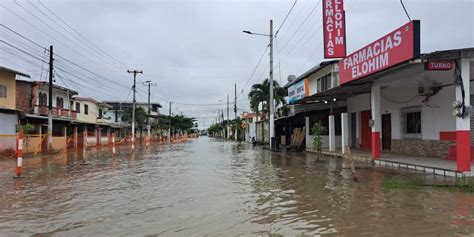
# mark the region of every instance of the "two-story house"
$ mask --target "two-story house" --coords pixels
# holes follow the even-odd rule
[[[0,156],[5,152],[7,156],[8,154],[15,150],[16,142],[16,135],[18,124],[18,111],[16,108],[16,77],[20,76],[29,78],[30,76],[24,73],[0,66],[0,134]]]
[[[16,109],[20,111],[20,120],[22,124],[28,124],[33,125],[34,129],[32,132],[27,148],[30,152],[35,151],[43,151],[47,149],[47,133],[49,102],[49,83],[42,81],[36,81],[16,80]],[[71,137],[73,131],[70,125],[72,121],[76,116],[75,112],[71,107],[71,97],[78,94],[78,92],[68,88],[53,84],[52,89],[52,107],[53,129],[52,133],[53,139],[53,148],[58,150],[66,148],[68,137]]]
[[[329,127],[329,115],[334,115],[335,123],[335,134],[340,137],[341,133],[341,113],[346,111],[345,101],[329,100],[314,101],[302,103],[302,100],[311,96],[331,89],[332,88],[339,86],[338,65],[338,60],[332,60],[323,62],[319,64],[295,78],[290,80],[284,87],[288,90],[288,104],[289,102],[288,116],[280,122],[279,130],[278,134],[285,134],[286,145],[291,143],[292,132],[295,128],[304,129],[306,134],[304,146],[308,147],[312,145],[312,139],[311,126],[317,121],[321,121],[323,125],[327,128]],[[326,133],[323,137],[323,147],[328,147],[329,143],[329,137]],[[334,140],[340,144],[340,138]]]
[[[129,121],[122,121],[122,117],[125,111],[131,110],[133,106],[133,102],[110,101],[103,101],[113,107],[107,111],[105,116],[109,118],[112,123],[112,126],[116,128],[125,128],[130,126]],[[147,114],[150,108],[150,124],[153,128],[153,125],[158,123],[159,116],[160,114],[159,109],[162,108],[161,104],[155,102],[151,102],[149,107],[148,103],[142,102],[136,102],[136,108],[142,108]],[[121,133],[124,133],[125,130],[121,129]],[[151,133],[154,134],[154,131]]]
[[[109,139],[110,133],[110,126],[111,124],[110,119],[105,116],[105,115],[110,108],[113,108],[110,105],[100,102],[92,98],[90,98],[75,96],[72,101],[72,105],[75,109],[76,114],[76,118],[74,121],[75,127],[77,127],[77,132],[80,134],[86,132],[87,145],[91,146],[107,144]]]

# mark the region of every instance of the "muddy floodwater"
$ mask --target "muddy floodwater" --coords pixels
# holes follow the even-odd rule
[[[272,153],[259,147],[203,137],[181,144],[156,146],[148,150],[139,148],[134,155],[125,146],[119,149],[119,155],[113,159],[108,148],[97,151],[87,151],[85,166],[82,153],[61,154],[54,157],[31,158],[24,161],[26,178],[13,180],[15,160],[0,161],[0,236],[139,236],[266,236],[271,234],[286,236],[299,236],[325,234],[356,236],[364,235],[393,236],[421,235],[432,236],[474,235],[474,194],[451,191],[437,187],[424,187],[417,189],[390,189],[383,186],[384,180],[390,178],[401,180],[410,179],[414,174],[385,170],[358,163],[359,182],[352,181],[350,170],[342,159],[324,158],[317,162],[315,155],[300,153]]]

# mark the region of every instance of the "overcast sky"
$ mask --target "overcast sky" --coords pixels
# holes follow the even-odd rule
[[[131,1],[66,0],[62,1],[41,0],[42,6],[38,0],[16,1],[0,0],[0,23],[45,47],[53,44],[55,53],[92,72],[88,72],[57,57],[57,83],[76,89],[83,96],[93,97],[99,100],[131,100],[132,75],[126,73],[126,69],[140,69],[145,73],[138,75],[138,83],[150,80],[157,84],[152,89],[152,100],[163,105],[162,113],[168,114],[168,101],[177,101],[172,107],[173,111],[197,117],[201,128],[207,127],[213,121],[218,109],[225,109],[225,105],[203,105],[193,106],[187,104],[214,104],[224,102],[228,93],[233,101],[235,83],[237,84],[239,113],[248,108],[247,94],[251,85],[264,79],[268,75],[269,59],[267,54],[251,78],[251,73],[262,55],[268,43],[268,38],[243,34],[242,30],[268,34],[270,18],[274,20],[275,32],[295,1],[240,1],[236,0],[208,1],[159,1]],[[320,0],[298,0],[291,14],[279,32],[275,46],[275,80],[285,84],[290,73],[297,76],[323,60],[322,43],[322,9]],[[453,48],[474,47],[473,0],[404,0],[405,4],[412,19],[421,19],[421,53]],[[364,46],[407,22],[407,18],[398,0],[345,0],[348,54]],[[0,39],[38,57],[34,58],[0,42],[0,64],[30,74],[33,80],[44,80],[46,67],[38,58],[46,58],[43,50],[0,26]],[[146,101],[146,86],[139,84],[138,100]],[[75,33],[47,10],[44,5],[81,35]]]

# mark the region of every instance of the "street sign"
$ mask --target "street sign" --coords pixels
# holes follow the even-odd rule
[[[342,58],[346,56],[346,43],[345,20],[345,14],[343,6],[343,0],[323,0],[323,15],[324,54],[324,58]]]

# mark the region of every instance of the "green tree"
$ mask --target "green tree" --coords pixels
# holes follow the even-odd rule
[[[136,128],[140,129],[140,141],[142,136],[142,131],[145,127],[148,116],[147,112],[141,107],[137,107],[135,110],[135,120]],[[125,110],[123,115],[122,116],[122,121],[129,122],[131,123],[133,110],[132,108],[129,108]]]
[[[258,108],[261,103],[263,106],[262,110],[264,113],[269,111],[270,86],[269,80],[265,79],[262,83],[259,83],[252,85],[251,90],[248,95],[250,102],[250,106],[251,110],[259,114],[259,109]],[[285,97],[288,92],[277,83],[279,82],[274,81],[273,84],[274,95],[275,107],[286,104]]]

